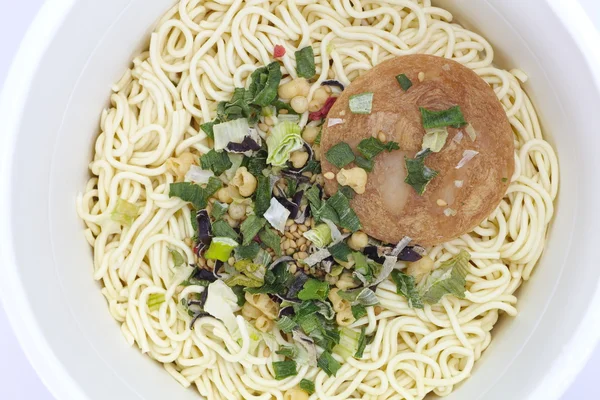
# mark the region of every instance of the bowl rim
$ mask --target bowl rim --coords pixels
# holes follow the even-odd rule
[[[11,213],[11,202],[9,191],[12,182],[11,173],[14,146],[32,80],[38,70],[40,61],[47,51],[62,23],[78,0],[45,0],[27,31],[8,72],[4,87],[0,93],[0,118],[4,126],[4,134],[0,136],[0,221],[0,258],[2,262],[4,275],[0,283],[0,296],[10,324],[29,362],[54,397],[61,400],[88,398],[83,388],[70,374],[50,348],[40,330],[29,303],[19,300],[25,297],[23,282],[19,279],[10,229]],[[530,395],[528,400],[558,399],[568,389],[587,362],[600,340],[600,315],[595,310],[600,307],[600,281],[583,317],[576,328],[575,333],[563,347],[563,351],[545,377]],[[600,49],[597,45],[600,41],[600,34],[578,1],[566,0],[545,0],[575,42],[593,76],[596,89],[600,94]]]
[[[554,361],[549,371],[530,395],[530,400],[559,399],[569,388],[583,369],[600,343],[600,315],[596,311],[600,303],[600,280],[596,285],[595,293],[589,300],[589,305],[583,317],[577,326],[575,332]],[[591,73],[596,91],[600,91],[600,49],[597,45],[600,41],[600,29],[596,27],[581,4],[581,0],[546,0],[551,9],[570,35],[586,63]]]
[[[12,179],[11,175],[14,144],[20,128],[20,122],[23,115],[29,89],[41,61],[65,19],[75,4],[76,0],[45,0],[28,28],[10,67],[4,86],[0,95],[0,117],[5,119],[5,134],[0,136],[0,149],[2,156],[0,163],[0,214],[1,218],[0,229],[0,256],[2,260],[4,278],[0,284],[0,298],[12,329],[26,357],[46,387],[56,399],[87,399],[85,392],[79,383],[75,381],[54,353],[41,333],[29,303],[18,300],[26,297],[23,285],[18,276],[9,222],[12,218],[10,210],[11,204],[9,190]]]

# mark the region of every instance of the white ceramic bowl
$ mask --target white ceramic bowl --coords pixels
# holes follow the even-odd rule
[[[58,399],[198,399],[196,392],[183,390],[160,366],[126,345],[92,276],[92,257],[75,210],[75,195],[84,187],[101,109],[106,106],[111,83],[118,79],[138,50],[142,48],[154,23],[173,0],[48,0],[38,16],[24,42],[3,94],[1,109],[2,186],[0,190],[0,242],[2,253],[0,284],[5,306],[19,339],[33,365]],[[451,9],[458,20],[486,36],[497,50],[496,62],[505,68],[521,67],[531,77],[526,86],[540,113],[546,133],[558,150],[562,182],[556,215],[545,254],[531,280],[519,291],[519,316],[502,320],[495,331],[495,339],[476,367],[472,377],[447,399],[525,400],[557,399],[578,371],[599,338],[600,297],[597,249],[600,245],[598,173],[600,169],[600,60],[598,35],[574,0],[434,0],[434,4]]]

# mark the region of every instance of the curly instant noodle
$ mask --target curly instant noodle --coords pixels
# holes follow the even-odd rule
[[[94,278],[100,281],[112,315],[119,323],[126,341],[159,362],[184,387],[194,386],[207,399],[281,399],[303,379],[314,380],[316,391],[310,399],[422,399],[431,392],[444,397],[469,376],[475,363],[492,340],[492,329],[501,314],[517,315],[515,291],[530,276],[543,250],[559,182],[556,153],[543,137],[536,111],[521,85],[528,77],[520,70],[507,71],[494,66],[494,49],[485,39],[453,22],[450,12],[432,6],[429,0],[235,1],[182,0],[164,15],[152,34],[149,49],[135,58],[132,66],[112,88],[111,106],[102,113],[100,130],[90,168],[93,175],[77,200],[77,211],[86,224],[85,235],[94,252]],[[173,248],[190,260],[195,258],[188,239],[194,236],[189,205],[180,199],[169,197],[169,185],[181,178],[172,163],[185,164],[190,152],[195,158],[211,149],[201,125],[214,119],[218,102],[230,100],[235,87],[244,87],[249,74],[272,61],[275,44],[284,46],[282,85],[296,77],[294,50],[310,45],[314,48],[317,74],[308,94],[309,103],[321,82],[332,78],[346,84],[378,63],[398,55],[425,53],[453,59],[472,69],[494,89],[507,114],[514,132],[516,169],[507,194],[496,210],[473,231],[427,251],[437,266],[465,249],[471,254],[465,300],[446,295],[439,304],[411,309],[391,281],[384,281],[376,290],[381,309],[367,308],[367,315],[351,324],[375,335],[361,360],[349,358],[334,377],[315,367],[299,366],[297,375],[276,381],[271,362],[281,359],[262,343],[253,351],[244,317],[235,317],[242,339],[235,341],[221,321],[211,318],[200,318],[190,330],[191,316],[179,310],[181,299],[204,290],[203,286],[180,287],[170,252]],[[139,207],[139,214],[130,226],[117,225],[109,218],[119,198]],[[147,305],[151,294],[164,294],[165,302],[152,312]],[[279,345],[291,344],[275,328],[274,335]],[[308,113],[301,115],[300,127],[308,123]]]

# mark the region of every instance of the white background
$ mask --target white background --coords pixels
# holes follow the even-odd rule
[[[12,400],[25,399],[48,400],[53,399],[33,370],[26,359],[9,325],[3,310],[0,307],[0,399]],[[0,88],[4,82],[12,58],[18,49],[20,41],[36,13],[44,0],[0,0]],[[563,398],[563,400],[587,400],[600,399],[600,388],[597,382],[600,370],[600,347],[592,356],[588,364]],[[600,30],[600,0],[571,0],[581,2]]]

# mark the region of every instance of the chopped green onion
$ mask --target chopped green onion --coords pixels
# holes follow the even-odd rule
[[[354,269],[362,274],[363,276],[372,275],[372,273],[368,264],[366,256],[359,252],[353,252],[352,257],[354,261]]]
[[[339,291],[337,292],[340,297],[341,298],[348,301],[353,305],[358,304],[365,306],[371,306],[375,305],[379,303],[378,299],[374,292],[370,288],[366,287],[359,288],[345,291]]]
[[[249,90],[247,91],[243,88],[235,88],[233,95],[230,101],[223,101],[218,103],[217,108],[217,117],[214,121],[213,129],[215,144],[215,150],[222,150],[218,147],[225,141],[225,146],[231,141],[239,143],[243,139],[238,136],[238,140],[229,140],[225,137],[219,138],[217,126],[225,122],[241,119],[247,119],[248,125],[253,125],[257,123],[261,112],[261,106],[256,104],[251,103],[254,91]],[[275,91],[278,89],[275,86]]]
[[[295,346],[283,346],[278,350],[277,349],[276,354],[282,355],[291,359],[297,358],[298,354],[298,348]]]
[[[303,172],[310,172],[313,174],[320,174],[321,172],[321,164],[320,162],[313,159],[310,159],[303,169]]]
[[[263,175],[263,170],[267,169],[267,153],[263,150],[259,151],[250,158],[246,157],[245,158],[247,161],[247,168],[250,173],[256,177]]]
[[[297,318],[297,321],[300,326],[305,333],[309,335],[314,331],[320,328],[320,322],[318,318],[313,314],[309,315],[308,315],[301,318]]]
[[[185,259],[183,255],[178,251],[174,249],[169,249],[169,253],[171,254],[174,264],[175,267],[178,267],[184,264],[185,263]]]
[[[295,52],[296,64],[296,70],[299,77],[303,77],[309,79],[313,77],[316,73],[316,70],[314,56],[314,52],[312,46],[307,46]]]
[[[339,225],[340,221],[339,217],[335,209],[331,207],[331,205],[325,200],[321,203],[321,207],[315,210],[311,207],[312,214],[314,218],[315,222],[319,222],[329,220],[334,224]],[[341,196],[345,198],[342,193]]]
[[[252,294],[256,294],[260,293],[269,294],[284,293],[286,289],[290,287],[295,278],[289,271],[286,263],[282,262],[273,268],[273,270],[268,270],[265,272],[264,281],[265,283],[262,287],[245,290]]]
[[[399,149],[399,143],[391,141],[385,143],[374,137],[370,137],[369,139],[364,139],[358,144],[357,149],[365,158],[367,160],[371,160],[379,154],[384,151],[390,152]]]
[[[298,181],[295,179],[286,177],[285,179],[286,183],[286,193],[289,198],[291,198],[296,194],[298,185]]]
[[[372,285],[376,285],[387,279],[392,271],[395,267],[397,260],[396,256],[385,256],[383,264],[372,262],[370,264],[374,273],[374,279],[371,283]],[[403,238],[403,240],[408,239],[409,242],[411,238]]]
[[[406,91],[413,85],[409,78],[404,74],[400,74],[396,76],[397,83],[398,82],[403,90]]]
[[[332,234],[331,230],[327,224],[319,224],[312,229],[308,231],[303,233],[303,236],[310,241],[316,246],[320,248],[327,246],[332,240]]]
[[[238,246],[235,250],[235,254],[237,259],[241,260],[243,259],[247,259],[251,260],[255,258],[258,254],[260,250],[259,243],[253,242],[247,245]]]
[[[271,263],[272,259],[271,255],[265,250],[261,248],[260,248],[258,253],[255,258],[254,256],[253,262],[256,264],[268,266]]]
[[[360,337],[358,343],[358,348],[354,356],[355,358],[360,359],[362,358],[367,344],[366,332],[366,328],[363,326],[361,329]]]
[[[285,333],[289,333],[298,325],[292,319],[287,316],[284,316],[279,319],[277,323],[280,330]]]
[[[243,238],[242,244],[245,245],[249,244],[266,224],[266,219],[262,218],[255,215],[251,215],[246,218],[246,220],[241,224],[240,228]]]
[[[316,364],[329,376],[334,376],[341,367],[341,365],[338,361],[334,359],[330,352],[324,351],[318,359]]]
[[[372,110],[373,94],[372,92],[366,92],[364,93],[357,94],[350,96],[349,101],[349,107],[351,112],[357,114],[370,114]]]
[[[334,146],[329,149],[326,154],[326,158],[328,162],[329,162],[338,168],[343,168],[354,161],[355,157],[353,152],[351,148],[348,144],[344,142],[340,142]]]
[[[246,300],[245,297],[244,286],[232,286],[231,288],[237,297],[237,303],[239,307],[241,307],[245,304]]]
[[[461,250],[459,254],[441,264],[438,268],[431,272],[429,276],[420,284],[419,289],[424,302],[430,304],[436,304],[445,295],[450,294],[462,299],[465,295],[466,276],[468,275],[470,255],[466,250]]]
[[[314,341],[316,345],[322,348],[327,352],[331,352],[337,343],[338,344],[340,341],[340,335],[338,329],[332,329],[322,328],[311,333],[311,337]]]
[[[306,191],[305,195],[310,205],[313,216],[316,222],[320,221],[324,218],[329,219],[335,222],[339,222],[339,219],[335,211],[328,206],[325,201],[321,200],[321,193],[317,185],[313,185]]]
[[[314,382],[311,381],[306,379],[302,379],[299,384],[300,389],[304,390],[304,391],[310,395],[314,394],[315,390],[315,386]]]
[[[328,249],[330,253],[334,258],[335,259],[347,262],[348,261],[348,257],[352,252],[351,248],[343,241],[329,247]]]
[[[282,75],[280,65],[276,60],[267,66],[259,68],[252,73],[251,78],[251,83],[248,90],[249,94],[252,98],[252,103],[265,108],[277,99],[277,92]]]
[[[392,279],[396,285],[397,289],[397,293],[401,295],[407,299],[409,307],[414,308],[423,309],[424,307],[421,297],[416,287],[415,280],[413,276],[406,274],[398,270],[393,270],[391,274]]]
[[[356,193],[351,187],[339,185],[338,190],[346,197],[350,200],[353,199]]]
[[[349,328],[343,327],[340,333],[340,342],[333,348],[333,352],[341,357],[345,360],[349,358],[354,356],[358,350],[360,335],[360,333]]]
[[[211,215],[211,216],[214,220],[218,220],[222,218],[224,216],[228,209],[228,205],[215,201],[212,206]]]
[[[170,184],[169,189],[169,197],[178,197],[184,201],[192,203],[197,210],[201,210],[207,207],[209,197],[215,194],[222,186],[222,181],[215,177],[210,177],[208,184],[204,187],[188,182],[179,182]]]
[[[296,304],[293,306],[296,318],[297,319],[303,318],[307,316],[315,313],[319,311],[319,307],[317,306],[312,302],[304,302],[298,305]]]
[[[190,221],[192,226],[192,230],[197,233],[194,235],[194,239],[197,239],[198,225],[197,217],[196,213],[192,212],[190,214]]]
[[[287,121],[281,121],[271,131],[271,133],[266,140],[268,151],[267,163],[268,163],[274,166],[285,166],[290,157],[291,153],[304,147],[304,142],[300,134],[301,130],[298,124]]]
[[[335,212],[339,221],[338,225],[353,232],[360,230],[362,226],[357,215],[351,207],[348,198],[341,192],[339,191],[326,201],[327,206],[331,207]]]
[[[115,208],[111,214],[111,220],[119,223],[125,226],[130,226],[138,215],[139,213],[139,207],[125,200],[118,198]]]
[[[227,170],[232,167],[232,163],[228,156],[227,152],[218,152],[212,149],[210,151],[200,157],[200,162],[203,170],[211,170],[217,177]]]
[[[357,304],[350,307],[354,318],[357,320],[361,318],[366,315],[367,315],[367,311],[366,307],[361,304]]]
[[[321,143],[322,135],[322,127],[321,127],[317,136],[315,139],[314,144],[318,144],[317,145]]]
[[[147,304],[150,311],[157,311],[160,307],[165,301],[165,297],[164,293],[153,293],[148,296]]]
[[[237,232],[226,222],[223,220],[218,220],[212,224],[212,235],[220,237],[227,237],[237,241],[239,236]]]
[[[368,172],[372,172],[372,171],[374,167],[374,162],[372,159],[368,160],[361,156],[356,156],[355,160],[355,164],[359,167],[367,171]]]
[[[331,321],[335,316],[335,311],[334,311],[332,306],[329,302],[325,301],[314,301],[315,305],[319,308],[318,314],[319,314],[329,321]]]
[[[274,229],[265,228],[259,233],[259,237],[263,244],[273,250],[277,256],[281,256],[281,238]]]
[[[231,252],[239,245],[236,241],[228,237],[214,237],[211,242],[209,247],[204,254],[204,257],[209,260],[219,260],[225,262],[229,259]]]
[[[417,194],[422,195],[430,181],[438,175],[438,171],[433,170],[426,166],[424,163],[425,158],[432,152],[428,149],[418,153],[413,160],[405,156],[405,163],[407,171],[407,175],[405,179],[405,182],[413,187],[417,193]]]
[[[455,106],[446,110],[436,111],[428,110],[422,107],[419,108],[422,116],[422,123],[424,128],[427,129],[449,127],[459,128],[467,124],[459,106]]]
[[[270,205],[271,193],[271,189],[269,180],[270,179],[261,174],[257,176],[257,187],[255,193],[255,203],[254,208],[256,216],[262,217],[268,209]]]
[[[214,121],[212,121],[204,123],[200,125],[201,130],[211,139],[214,139],[214,135],[213,126],[221,122],[217,120]]]
[[[275,380],[281,380],[293,376],[297,375],[297,367],[296,362],[292,360],[286,361],[277,361],[272,363],[273,369],[275,373]]]
[[[325,300],[329,292],[329,283],[315,279],[310,279],[305,282],[302,290],[298,294],[298,298],[303,301],[310,300]]]

